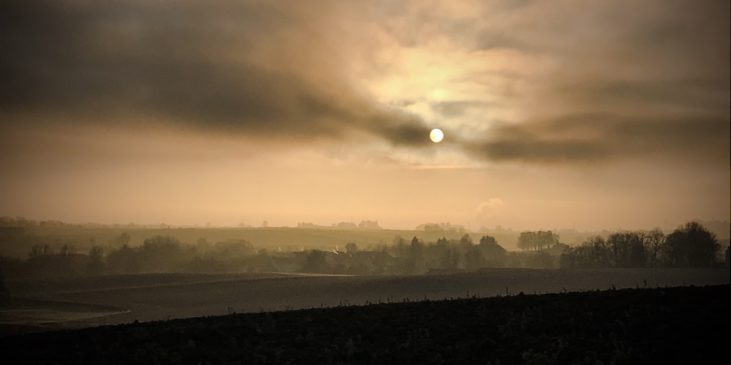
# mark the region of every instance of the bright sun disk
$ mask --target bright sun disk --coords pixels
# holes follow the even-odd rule
[[[442,141],[444,137],[444,134],[442,130],[437,128],[433,128],[435,129],[432,129],[429,135],[430,138],[433,143],[438,143]]]

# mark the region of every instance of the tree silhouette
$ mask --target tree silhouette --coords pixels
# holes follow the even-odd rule
[[[443,253],[440,259],[440,267],[447,269],[454,269],[458,267],[459,263],[459,255],[457,251],[454,247],[450,247]]]
[[[471,237],[469,234],[465,234],[460,238],[459,245],[465,248],[468,248],[473,245],[473,242]]]
[[[647,263],[652,267],[656,267],[660,265],[662,261],[661,251],[665,243],[665,235],[658,229],[654,229],[651,231],[646,233],[643,237],[647,255]]]
[[[98,275],[102,274],[104,270],[103,253],[103,248],[99,246],[92,246],[88,253],[87,274],[90,275]]]
[[[129,244],[131,239],[130,235],[126,232],[123,232],[117,237],[113,240],[113,244],[120,247]]]
[[[703,226],[696,222],[690,222],[685,225],[677,229],[667,236],[665,247],[668,260],[670,265],[674,266],[691,267],[706,267],[713,266],[720,246],[714,234],[709,231]]]
[[[607,242],[611,249],[613,258],[613,267],[644,267],[646,263],[646,256],[643,236],[635,232],[624,232],[622,233],[616,233],[609,236]]]
[[[480,251],[479,247],[474,247],[465,253],[465,264],[466,268],[472,270],[480,268],[485,265],[485,261],[481,251]]]
[[[549,248],[559,242],[559,237],[551,231],[528,231],[526,232],[521,232],[518,241],[518,247],[524,250],[541,250],[545,248]]]
[[[108,270],[114,273],[137,273],[140,271],[140,267],[137,252],[125,244],[121,248],[110,253],[107,258]]]
[[[611,267],[613,264],[613,254],[611,249],[604,238],[600,237],[591,237],[579,246],[572,249],[562,254],[560,259],[561,267],[595,268],[600,267]]]
[[[319,250],[313,250],[308,252],[302,269],[304,272],[317,273],[322,273],[327,272],[328,265],[326,259],[326,252]]]
[[[499,245],[494,237],[485,235],[481,238],[478,245],[478,248],[481,253],[481,257],[485,260],[485,265],[490,266],[504,266],[504,263],[507,252],[503,247]]]
[[[422,242],[415,236],[414,236],[411,241],[410,249],[410,253],[413,259],[419,259],[423,258],[425,246],[423,242]]]
[[[356,254],[354,253],[358,252],[358,248],[356,243],[350,242],[345,245],[346,252],[351,255]]]
[[[0,305],[7,303],[9,299],[9,293],[5,284],[4,274],[3,273],[1,269],[0,272]]]

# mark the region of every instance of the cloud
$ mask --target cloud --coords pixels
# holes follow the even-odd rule
[[[468,159],[507,162],[570,164],[661,156],[688,161],[728,161],[729,101],[729,2],[614,2],[597,4],[570,0],[555,2],[522,1],[406,2],[283,1],[183,0],[172,3],[155,1],[13,0],[0,2],[0,128],[58,123],[136,128],[153,119],[178,130],[317,144],[322,140],[361,141],[364,135],[389,142],[392,147],[429,146],[427,123],[449,129],[449,145],[462,150]],[[397,93],[390,101],[372,94],[368,86],[381,81]],[[446,90],[447,99],[430,100],[427,94],[435,88]],[[409,69],[433,74],[409,74]]]
[[[502,199],[498,198],[491,198],[487,200],[480,203],[476,209],[478,219],[481,220],[493,218],[501,213],[505,205]]]
[[[491,130],[492,137],[479,142],[468,142],[468,149],[478,157],[493,161],[515,161],[533,163],[583,163],[631,158],[639,156],[647,157],[652,155],[674,159],[715,162],[728,160],[730,124],[729,118],[703,116],[639,118],[608,115],[589,115],[572,115],[548,120],[531,122],[514,125],[502,125]]]
[[[42,123],[59,118],[114,125],[122,119],[133,126],[135,120],[152,118],[165,121],[176,127],[212,132],[301,140],[350,137],[364,132],[400,145],[425,144],[428,130],[417,116],[380,106],[351,87],[336,64],[337,54],[302,9],[290,3],[264,3],[256,1],[180,1],[175,3],[142,1],[7,1],[0,5],[0,45],[4,51],[0,63],[0,124],[15,124],[16,116],[33,115],[35,122]],[[322,23],[328,23],[327,15],[322,15]]]
[[[589,80],[573,83],[557,83],[554,90],[567,100],[583,106],[591,105],[608,107],[615,106],[630,106],[639,110],[651,110],[655,108],[681,108],[698,111],[712,112],[723,116],[731,106],[729,87],[729,80],[722,77],[712,78],[708,77],[703,79],[645,80]]]
[[[460,100],[456,100],[454,101],[442,101],[430,103],[430,108],[443,117],[450,118],[459,117],[464,115],[471,110],[488,108],[491,104],[484,101]]]

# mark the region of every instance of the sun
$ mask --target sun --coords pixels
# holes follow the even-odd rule
[[[444,137],[444,133],[441,129],[437,128],[433,128],[435,129],[432,129],[429,135],[430,138],[433,143],[438,143],[442,141]]]

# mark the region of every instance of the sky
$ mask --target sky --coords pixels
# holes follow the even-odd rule
[[[501,226],[522,229],[573,228],[581,230],[668,227],[693,219],[729,220],[731,203],[729,2],[724,0],[514,1],[337,1],[131,0],[127,1],[61,0],[10,0],[0,3],[0,215],[73,222],[250,225],[293,225],[303,221],[326,225],[342,221],[376,220],[386,228],[411,228],[426,222],[449,222],[473,228]],[[444,141],[432,144],[428,133],[435,127],[444,130]]]

